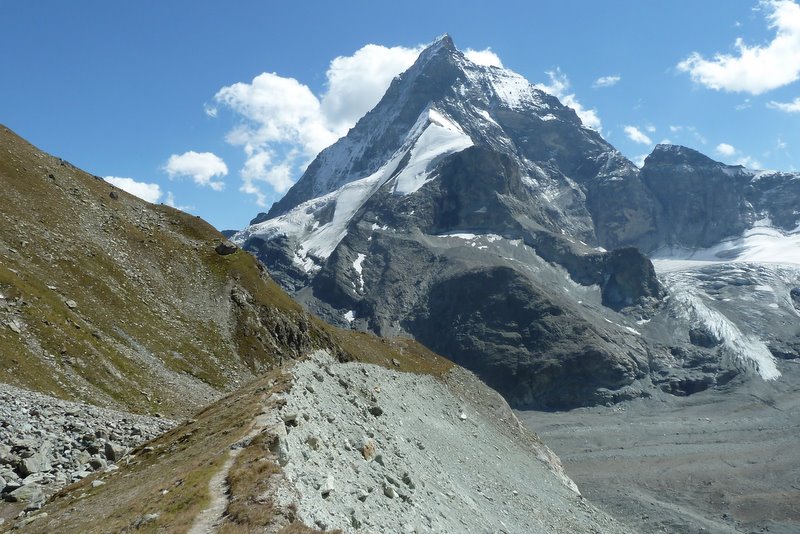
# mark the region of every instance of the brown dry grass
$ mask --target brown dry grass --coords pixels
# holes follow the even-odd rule
[[[191,525],[194,519],[210,502],[208,491],[210,478],[222,467],[231,447],[248,433],[252,421],[262,410],[265,396],[286,386],[282,374],[276,371],[250,384],[233,394],[207,407],[189,421],[134,451],[135,457],[129,462],[122,462],[119,471],[97,475],[61,491],[45,506],[49,516],[31,524],[27,531],[44,533],[59,532],[104,533],[132,531],[143,532],[185,532]],[[136,521],[150,513],[158,513],[157,519],[136,529]],[[96,488],[91,488],[91,481],[101,478],[106,484]]]

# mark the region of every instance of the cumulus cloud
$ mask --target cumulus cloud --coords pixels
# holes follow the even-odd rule
[[[228,173],[228,167],[220,157],[210,152],[201,152],[189,151],[179,155],[172,154],[163,168],[171,179],[178,177],[190,177],[197,185],[209,187],[217,192],[224,189],[224,182],[220,180],[214,180],[215,177],[225,177]]]
[[[621,76],[617,75],[610,75],[597,78],[592,85],[593,88],[604,88],[611,87],[617,84],[621,80]]]
[[[741,165],[750,168],[760,168],[761,164],[759,161],[749,156],[743,154],[731,144],[722,142],[715,147],[715,153],[722,158],[733,158],[734,156],[738,156],[733,162],[734,165]]]
[[[268,184],[278,193],[285,193],[293,184],[292,176],[293,168],[293,158],[288,158],[276,165],[273,165],[271,151],[260,151],[252,154],[247,160],[240,174],[243,180],[243,184],[240,189],[244,193],[255,195],[258,206],[266,207],[267,198],[256,182],[264,182]]]
[[[718,155],[728,157],[733,156],[737,151],[733,146],[727,143],[721,143],[717,145],[715,150]]]
[[[739,37],[735,43],[737,54],[717,54],[710,60],[695,52],[676,66],[679,70],[690,74],[692,80],[714,90],[722,90],[732,92],[745,92],[756,95],[792,83],[800,78],[800,6],[793,0],[762,0],[759,5],[767,13],[766,17],[770,28],[775,30],[775,36],[768,44],[749,46]]]
[[[596,109],[587,109],[578,101],[574,93],[569,93],[570,83],[566,75],[557,68],[555,71],[549,71],[546,73],[550,79],[550,82],[546,84],[536,84],[535,87],[541,90],[557,97],[565,105],[573,109],[582,121],[584,125],[597,131],[602,131],[602,124]]]
[[[115,186],[150,203],[157,203],[162,196],[162,192],[159,184],[140,182],[128,177],[105,176],[104,180]]]
[[[796,97],[793,101],[789,102],[783,102],[771,101],[767,104],[769,108],[777,109],[784,112],[789,113],[800,113],[800,97]]]
[[[502,62],[497,54],[492,51],[490,47],[483,50],[475,50],[468,48],[464,53],[465,57],[474,63],[486,66],[492,66],[502,68],[503,66]]]
[[[281,76],[275,73],[262,73],[248,83],[240,82],[221,88],[214,97],[216,104],[234,112],[242,122],[227,134],[227,141],[244,149],[247,159],[240,173],[243,180],[241,191],[254,195],[259,205],[266,206],[267,196],[261,187],[266,184],[278,193],[285,192],[292,184],[302,165],[346,133],[364,114],[376,105],[385,92],[393,78],[411,66],[418,56],[422,48],[390,47],[370,44],[363,47],[350,56],[341,56],[332,60],[326,73],[326,87],[321,95],[315,95],[309,87],[295,79]]]
[[[624,127],[624,131],[627,136],[631,141],[642,144],[652,144],[652,140],[643,132],[638,128],[634,126],[629,125]]]

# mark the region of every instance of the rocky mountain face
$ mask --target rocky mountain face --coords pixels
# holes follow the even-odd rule
[[[727,315],[710,294],[694,292],[697,281],[657,272],[647,255],[668,260],[719,244],[729,257],[714,256],[714,263],[740,258],[747,247],[722,245],[756,227],[770,228],[780,238],[792,239],[800,218],[795,207],[800,189],[799,175],[761,172],[723,165],[687,148],[658,145],[640,170],[594,131],[584,126],[573,110],[509,70],[471,63],[445,35],[422,52],[414,66],[394,80],[381,101],[343,139],[321,152],[286,196],[232,239],[262,259],[277,281],[310,309],[334,323],[387,336],[407,335],[476,372],[517,407],[558,408],[609,402],[648,394],[654,386],[681,395],[730,381],[733,376],[775,377],[779,372],[771,348],[796,346],[797,329],[790,325],[767,337],[757,333],[756,314]],[[762,284],[781,298],[758,314],[786,318],[797,310],[788,302],[790,288],[800,283],[792,268]],[[726,327],[715,345],[698,331],[719,329],[723,317]],[[687,301],[697,297],[699,312],[686,312]],[[781,349],[781,357],[796,357],[798,353]]]

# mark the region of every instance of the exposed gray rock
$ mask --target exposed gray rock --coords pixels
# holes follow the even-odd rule
[[[127,448],[111,441],[107,441],[105,444],[104,449],[106,459],[112,462],[119,461],[127,452]]]
[[[34,483],[30,483],[22,486],[6,494],[6,500],[13,502],[33,503],[42,501],[44,498],[42,487],[38,484]]]
[[[29,457],[22,459],[18,468],[21,475],[26,477],[32,474],[48,471],[51,469],[51,445],[45,441],[40,448]]]
[[[25,502],[36,508],[44,502],[44,497],[53,493],[68,483],[87,477],[94,471],[108,468],[110,462],[117,461],[131,448],[168,430],[174,423],[168,420],[136,415],[63,400],[6,385],[0,384],[0,445],[0,491],[6,500]]]
[[[356,363],[337,363],[322,351],[292,367],[296,383],[287,395],[283,413],[308,413],[309,419],[288,434],[290,459],[283,468],[284,478],[269,496],[278,506],[292,508],[305,524],[346,532],[495,532],[499,530],[535,534],[620,533],[626,530],[582,499],[553,454],[537,438],[523,430],[506,403],[471,374],[457,369],[442,380]],[[326,365],[333,365],[337,375],[346,377],[361,401],[354,404],[343,399],[341,385],[329,379],[319,384],[314,397],[305,393],[304,384]],[[309,437],[362,443],[360,447],[307,448]],[[362,407],[373,395],[386,411],[377,419]],[[371,462],[362,451],[366,449],[381,449]],[[460,412],[470,413],[466,422],[458,418]],[[427,445],[423,451],[416,443],[424,438]],[[511,500],[510,488],[517,488],[519,494]],[[281,428],[280,414],[274,415],[276,424]],[[331,420],[325,415],[332,411],[338,415]]]

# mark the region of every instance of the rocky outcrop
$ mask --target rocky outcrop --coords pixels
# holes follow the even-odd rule
[[[224,256],[235,253],[238,250],[238,246],[227,240],[223,240],[214,248],[218,255]]]
[[[663,295],[663,290],[658,280],[652,262],[637,249],[631,247],[616,250],[604,256],[603,279],[601,287],[603,304],[615,310],[620,310],[626,307],[642,303],[647,299],[658,301]]]
[[[498,268],[489,270],[473,270],[433,285],[413,324],[408,326],[421,342],[458,363],[470,367],[491,386],[502,392],[511,404],[518,407],[556,409],[604,402],[609,399],[598,393],[598,388],[619,389],[628,386],[649,371],[646,362],[620,356],[618,350],[605,334],[588,320],[575,313],[571,303],[557,300],[544,288],[510,268]]]

